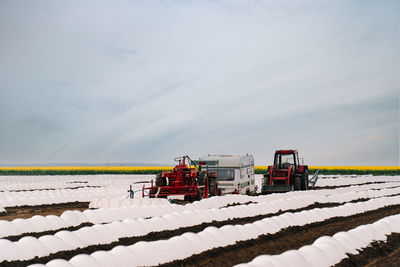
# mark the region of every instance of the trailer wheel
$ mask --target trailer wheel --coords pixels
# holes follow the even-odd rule
[[[308,170],[305,170],[301,178],[301,190],[308,190]]]
[[[264,185],[269,185],[270,183],[270,178],[269,174],[264,174],[263,186]]]
[[[206,172],[204,171],[200,171],[198,175],[198,184],[200,185],[204,185],[205,175],[206,177]]]
[[[198,194],[195,196],[195,200],[202,200],[200,199],[204,198],[204,190],[203,188],[199,188],[198,190]]]
[[[209,195],[212,196],[216,196],[217,192],[217,183],[216,178],[210,178],[209,181]]]
[[[207,174],[209,178],[217,178],[217,173],[215,172],[208,172],[208,174]]]
[[[301,188],[301,177],[299,176],[295,176],[294,179],[294,191],[299,191]]]
[[[245,194],[249,196],[250,194],[250,189],[246,189],[246,193]]]

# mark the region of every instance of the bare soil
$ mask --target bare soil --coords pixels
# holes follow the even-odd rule
[[[318,187],[310,188],[310,190],[314,190],[329,189],[343,188],[347,187],[356,186],[364,185],[377,184],[390,183],[394,183],[396,182],[388,181],[386,182],[380,181],[376,182],[368,182],[357,184],[347,184],[343,185],[329,186]],[[376,190],[380,190],[380,187],[379,189]],[[395,186],[393,187],[398,187],[396,186]]]
[[[262,254],[278,254],[290,249],[296,249],[307,244],[311,244],[314,240],[323,235],[332,235],[340,231],[346,231],[360,225],[374,222],[384,217],[391,215],[400,213],[400,205],[395,205],[364,213],[347,217],[339,217],[330,219],[323,222],[315,223],[302,227],[289,227],[275,234],[262,236],[256,239],[239,242],[237,244],[226,247],[210,250],[183,260],[173,262],[163,265],[168,266],[231,266],[239,263],[251,261],[255,257]],[[142,237],[125,238],[121,239],[117,242],[105,245],[97,245],[71,251],[64,251],[44,257],[26,261],[1,262],[0,266],[24,266],[35,263],[46,263],[51,260],[56,258],[60,258],[68,260],[74,256],[82,253],[89,254],[99,250],[109,250],[118,245],[131,245],[140,241],[149,241],[165,239],[188,232],[199,232],[210,226],[220,227],[226,224],[245,224],[262,218],[256,217],[251,217],[220,222],[213,222],[185,228],[169,231],[154,232]],[[324,207],[319,204],[315,204],[307,208]]]
[[[282,253],[291,249],[297,249],[305,245],[312,244],[318,238],[324,235],[333,235],[338,232],[343,231],[347,231],[360,225],[372,223],[384,217],[400,213],[400,205],[395,205],[372,211],[347,217],[341,217],[333,218],[323,222],[315,223],[300,227],[290,227],[276,234],[270,235],[265,235],[253,240],[243,241],[231,246],[210,250],[194,256],[185,259],[172,262],[160,266],[232,266],[239,263],[248,262],[260,255],[267,254],[273,255]]]
[[[221,227],[227,224],[245,224],[284,213],[283,211],[279,211],[279,212],[272,214],[241,218],[218,222],[214,221],[209,223],[204,223],[196,226],[180,228],[175,230],[169,230],[157,232],[152,232],[144,236],[125,238],[121,238],[119,241],[103,245],[96,245],[90,246],[80,249],[59,252],[48,256],[26,261],[0,262],[0,266],[24,266],[36,263],[42,263],[44,264],[51,260],[59,258],[68,260],[74,256],[82,253],[89,254],[99,250],[110,250],[119,245],[123,245],[128,246],[140,241],[150,241],[166,239],[189,232],[199,232],[210,226]],[[330,207],[340,205],[331,203],[322,204],[318,203],[319,204],[313,204],[307,207],[300,209],[285,211],[286,212],[298,212],[302,210],[317,208]],[[14,236],[12,241],[19,240],[18,236]],[[41,236],[39,232],[36,236],[37,237]],[[21,237],[26,235],[24,233]]]
[[[355,255],[348,254],[348,257],[335,266],[338,267],[363,266],[373,267],[378,266],[400,266],[400,233],[394,233],[389,235],[386,241],[374,242],[368,247],[361,250],[359,254]]]
[[[0,220],[8,220],[10,221],[19,218],[30,218],[36,215],[40,215],[44,216],[49,215],[53,215],[60,216],[64,211],[69,210],[77,210],[82,211],[88,209],[89,205],[89,202],[68,202],[70,203],[52,204],[41,205],[31,206],[27,206],[9,207],[5,208],[7,212],[0,214]]]
[[[103,186],[92,186],[87,185],[83,186],[68,187],[58,188],[47,188],[29,189],[11,190],[4,191],[0,191],[1,192],[21,192],[38,191],[46,191],[61,190],[72,189],[72,190],[76,189],[85,188],[100,188]]]
[[[88,222],[84,223],[83,223],[76,226],[61,228],[54,230],[45,231],[41,232],[25,233],[24,233],[20,235],[11,236],[3,237],[3,239],[6,239],[14,242],[26,236],[30,236],[33,237],[38,238],[45,235],[53,235],[60,231],[64,231],[62,230],[69,231],[74,231],[79,229],[85,227],[93,226],[93,224]]]

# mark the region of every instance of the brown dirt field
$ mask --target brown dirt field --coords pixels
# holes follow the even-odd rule
[[[46,188],[34,189],[30,189],[12,190],[7,190],[8,193],[9,192],[22,192],[39,191],[47,191],[60,190],[71,189],[71,190],[83,188],[100,188],[103,186],[90,186],[87,185],[83,186],[68,187],[58,188]],[[6,192],[6,191],[0,191],[1,192]]]
[[[232,207],[242,205],[257,204],[257,202],[256,202],[248,201],[250,202],[240,203],[238,202],[229,204],[225,206],[221,207],[222,208]]]
[[[263,236],[258,239],[240,242],[234,245],[208,251],[181,261],[177,261],[164,265],[171,266],[231,266],[243,262],[247,262],[251,260],[255,257],[262,254],[276,254],[281,253],[289,249],[295,249],[312,242],[319,237],[323,235],[332,235],[337,232],[350,229],[360,225],[373,222],[389,215],[400,213],[400,205],[396,205],[348,217],[340,217],[331,219],[323,222],[311,224],[303,227],[290,227],[272,235]],[[92,246],[71,251],[65,251],[53,254],[49,256],[26,261],[1,262],[0,266],[24,266],[35,263],[46,263],[51,260],[57,258],[62,258],[68,260],[74,256],[82,253],[89,254],[99,250],[109,250],[118,245],[131,245],[140,241],[149,241],[165,239],[188,232],[199,232],[210,226],[220,227],[226,224],[243,224],[262,219],[256,216],[247,218],[231,220],[223,222],[214,222],[170,231],[154,232],[142,237],[124,238],[112,244]],[[313,204],[310,208],[318,207],[320,204]],[[271,215],[262,217],[270,217]]]
[[[360,251],[360,253],[356,255],[352,255],[348,254],[349,257],[341,261],[339,264],[335,265],[337,267],[365,266],[371,267],[382,266],[400,266],[400,233],[394,233],[389,235],[386,242],[374,242],[369,246]]]
[[[302,227],[290,227],[276,234],[262,236],[256,239],[245,241],[226,247],[210,250],[183,260],[174,261],[160,266],[232,266],[239,263],[248,262],[260,255],[267,254],[273,255],[282,253],[291,249],[297,249],[305,245],[312,244],[318,238],[324,235],[333,235],[338,232],[343,231],[347,231],[360,225],[372,223],[384,217],[400,213],[400,205],[396,205],[352,216],[333,218],[323,222],[315,223]]]
[[[11,221],[17,218],[30,218],[36,215],[40,215],[44,216],[49,215],[53,215],[60,216],[64,211],[69,210],[77,210],[82,211],[89,208],[89,202],[69,202],[71,203],[51,204],[31,206],[27,206],[9,207],[5,208],[7,212],[0,214],[0,220],[7,220]]]
[[[47,231],[30,233],[25,233],[20,235],[3,237],[3,239],[6,239],[14,242],[26,236],[30,236],[33,237],[38,238],[45,235],[53,235],[60,231],[64,231],[62,230],[69,231],[74,231],[79,229],[85,227],[93,226],[93,224],[88,222],[87,223],[83,223],[79,225],[75,226],[68,227],[64,228],[60,228],[55,230],[51,230]]]
[[[278,215],[284,213],[281,211],[277,213],[244,218],[239,219],[235,219],[219,222],[203,223],[203,224],[190,227],[181,228],[174,230],[170,230],[150,233],[144,236],[125,238],[120,239],[118,242],[102,245],[96,245],[70,251],[63,251],[48,256],[27,261],[15,261],[10,263],[6,262],[0,262],[0,266],[24,266],[36,263],[46,263],[50,260],[60,258],[68,260],[74,256],[82,253],[89,254],[99,250],[110,250],[119,245],[123,245],[128,246],[140,241],[151,241],[171,238],[171,237],[183,234],[187,232],[199,232],[210,226],[221,227],[226,224],[244,224],[253,222],[261,219]],[[298,212],[302,210],[335,206],[340,205],[331,203],[321,204],[317,204],[313,204],[307,207],[300,209],[285,211],[288,212]],[[11,238],[15,240],[19,240],[16,236]]]
[[[314,190],[329,189],[344,188],[354,186],[367,185],[374,184],[391,183],[395,183],[393,182],[389,181],[387,182],[368,182],[357,184],[349,184],[343,185],[331,186],[327,186],[319,187],[317,186],[313,188],[310,188],[310,190]],[[395,185],[394,187],[396,187]]]

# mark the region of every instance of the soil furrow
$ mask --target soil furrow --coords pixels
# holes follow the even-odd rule
[[[63,230],[72,231],[77,230],[80,228],[87,226],[92,226],[94,223],[87,222],[81,224],[77,226],[74,226],[45,231],[39,232],[33,232],[25,233],[18,235],[1,237],[4,239],[7,239],[11,241],[17,241],[23,237],[28,236],[36,237],[37,238],[41,236],[48,235],[53,235],[58,232]],[[305,210],[317,207],[332,207],[337,206],[342,204],[340,203],[325,203],[321,204],[319,203],[315,203],[310,206],[298,209],[285,211],[284,212],[294,211],[294,212],[298,211]],[[244,220],[248,222],[252,222],[264,218],[278,215],[284,213],[282,211],[273,214],[265,215],[261,215],[253,217],[249,217],[239,220]],[[248,205],[253,203],[257,204],[254,202],[247,202],[245,203],[238,203],[228,204],[226,207],[242,205]],[[348,203],[353,203],[366,201],[371,199],[369,198],[363,198],[345,202]],[[400,193],[398,194],[388,195],[387,197],[400,195]],[[224,223],[223,221],[219,223]],[[152,218],[150,217],[145,219]],[[25,208],[27,207],[29,206],[25,206]],[[80,202],[75,202],[78,203]],[[1,219],[1,214],[0,217]]]
[[[280,215],[287,212],[298,212],[305,210],[317,208],[330,207],[341,205],[337,203],[329,203],[323,204],[317,203],[308,206],[304,208],[284,211],[280,211],[274,214],[262,215],[250,217],[234,219],[218,222],[214,221],[209,223],[204,223],[196,226],[180,228],[175,230],[169,230],[157,232],[152,232],[144,236],[124,238],[122,238],[115,242],[109,244],[88,246],[84,248],[68,251],[63,251],[52,254],[48,256],[25,261],[0,262],[0,266],[24,266],[36,263],[46,263],[51,260],[59,258],[68,260],[74,256],[80,254],[90,254],[99,250],[110,250],[119,245],[123,245],[128,246],[140,241],[150,241],[166,239],[189,232],[199,232],[210,226],[219,227],[229,224],[233,225],[251,223],[262,219]],[[364,201],[369,199],[365,199]]]
[[[203,224],[190,227],[181,228],[174,230],[170,230],[158,232],[152,232],[144,236],[125,238],[118,239],[119,241],[103,245],[95,245],[70,251],[64,251],[52,254],[48,256],[26,261],[22,261],[4,262],[0,263],[2,265],[8,266],[8,264],[21,266],[37,263],[46,263],[53,259],[60,258],[68,260],[74,256],[82,253],[89,254],[99,250],[110,250],[116,246],[121,245],[128,246],[140,241],[150,241],[166,239],[188,232],[199,232],[210,226],[219,227],[229,224],[231,225],[251,223],[262,219],[280,215],[287,212],[299,212],[303,210],[307,210],[316,208],[331,207],[342,205],[338,203],[327,203],[323,204],[319,203],[315,203],[306,207],[292,210],[282,211],[272,214],[241,218],[218,222],[214,221],[209,223],[203,223]],[[352,202],[366,201],[370,199],[360,199]]]
[[[8,190],[0,191],[1,192],[24,192],[41,191],[48,191],[61,190],[65,190],[69,189],[72,190],[84,188],[101,188],[104,186],[93,186],[88,185],[84,186],[77,186],[73,187],[55,188],[48,188],[34,189],[30,189],[12,190]]]
[[[243,219],[228,220],[231,222],[235,221],[235,224],[242,224],[255,221],[272,216],[276,216],[285,212],[296,212],[310,209],[318,207],[332,207],[342,205],[343,203],[315,203],[303,208],[288,210],[284,211],[280,211],[276,213],[251,217],[241,218]],[[92,226],[93,224],[89,222],[83,223],[77,226],[74,226],[39,232],[32,232],[24,233],[19,235],[9,236],[3,237],[3,239],[7,239],[11,241],[17,241],[23,237],[28,236],[36,237],[37,238],[41,236],[48,235],[53,235],[58,232],[63,230],[72,231],[77,230],[80,228],[87,226]],[[362,198],[355,200],[347,202],[349,203],[353,203],[367,201],[371,199],[367,198]],[[253,203],[254,202],[250,202],[242,204],[238,203],[227,205],[227,207],[231,206],[246,205]],[[226,224],[227,221],[223,222],[215,222],[222,225]],[[148,217],[147,220],[152,217]]]
[[[325,235],[331,236],[340,231],[347,231],[360,225],[369,224],[374,222],[384,217],[400,213],[400,205],[394,205],[364,213],[346,217],[337,217],[321,222],[315,223],[300,227],[296,226],[287,228],[275,234],[262,236],[256,239],[239,242],[237,244],[225,247],[213,249],[191,257],[162,265],[163,266],[230,266],[245,262],[249,262],[256,257],[260,255],[267,254],[273,255],[282,253],[288,250],[297,249],[305,245],[312,244],[318,238]]]
[[[51,230],[40,232],[36,232],[26,233],[19,235],[3,237],[2,239],[6,239],[14,242],[24,237],[29,236],[33,237],[38,238],[45,235],[53,235],[60,231],[64,231],[62,230],[69,231],[74,231],[84,227],[89,227],[94,225],[93,223],[85,222],[87,223],[83,223],[76,226],[61,228],[55,230]]]
[[[309,188],[312,190],[332,189],[343,188],[354,186],[368,185],[373,184],[393,183],[394,183],[398,182],[396,181],[379,181],[375,182],[368,182],[356,184],[347,184],[343,185],[329,186],[325,186],[319,187],[317,186],[313,188]],[[377,190],[379,190],[378,188]]]
[[[359,254],[356,255],[348,254],[348,258],[344,259],[334,267],[342,267],[365,266],[371,267],[380,266],[400,266],[400,233],[393,233],[388,236],[386,241],[373,242],[367,247],[361,250]]]
[[[10,207],[6,207],[6,213],[0,214],[0,220],[8,220],[10,221],[19,218],[23,218],[25,219],[30,218],[35,215],[40,215],[44,216],[49,215],[53,215],[60,216],[64,211],[69,210],[76,210],[83,211],[89,208],[89,202],[68,202],[70,203],[49,204],[30,206],[25,205],[25,206]]]

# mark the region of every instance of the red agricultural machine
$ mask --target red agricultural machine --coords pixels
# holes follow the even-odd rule
[[[308,190],[309,182],[312,183],[312,186],[314,186],[318,177],[318,171],[309,181],[308,176],[308,165],[300,165],[298,154],[297,150],[276,150],[274,158],[274,165],[268,167],[268,172],[264,176],[262,188],[262,193],[281,192],[304,190]]]
[[[197,166],[187,155],[174,160],[178,162],[172,171],[165,171],[157,174],[155,182],[151,181],[151,186],[147,187],[143,186],[142,191],[142,195],[143,197],[147,196],[151,198],[166,198],[169,196],[181,196],[184,200],[191,201],[209,197],[219,195],[216,172],[210,172],[207,170],[201,170],[201,166]]]

